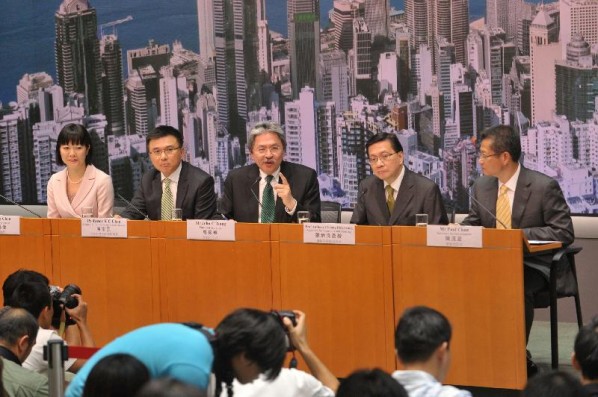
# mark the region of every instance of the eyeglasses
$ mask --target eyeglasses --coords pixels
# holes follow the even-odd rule
[[[268,147],[263,146],[257,147],[255,150],[257,153],[262,155],[267,153],[268,151],[272,154],[275,155],[279,154],[282,150],[282,147],[277,145],[272,146]]]
[[[480,153],[480,160],[486,161],[488,158],[498,156],[502,154],[503,153],[498,153],[488,154]]]
[[[393,153],[384,153],[379,156],[372,156],[368,158],[369,162],[373,164],[375,164],[379,161],[381,161],[383,163],[384,163],[390,159],[393,155],[397,154],[397,152]]]
[[[175,151],[181,149],[180,147],[166,147],[168,148],[161,149],[157,149],[153,150],[149,153],[152,153],[150,154],[156,157],[161,157],[163,153],[164,154],[168,157],[168,156],[172,155]]]

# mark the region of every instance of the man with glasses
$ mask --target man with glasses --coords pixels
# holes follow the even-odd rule
[[[574,232],[569,208],[557,181],[541,173],[527,169],[519,163],[521,152],[520,136],[509,126],[499,125],[482,131],[479,162],[484,175],[479,178],[473,186],[472,196],[477,200],[472,200],[469,214],[461,224],[481,226],[489,228],[522,229],[527,239],[538,240],[560,241],[566,246],[574,241]],[[552,254],[524,257],[524,278],[526,341],[528,340],[534,316],[534,294],[547,288],[550,272],[550,264],[552,260]],[[528,356],[528,376],[538,370]]]
[[[254,164],[236,169],[230,171],[226,179],[221,204],[222,215],[229,219],[233,219],[239,222],[280,223],[296,222],[298,211],[309,211],[310,222],[320,222],[320,210],[321,204],[318,179],[315,170],[303,165],[288,162],[284,160],[287,145],[283,130],[278,124],[271,122],[258,123],[251,131],[247,143]]]
[[[214,179],[207,173],[183,161],[185,150],[183,146],[183,135],[176,129],[169,126],[158,126],[147,135],[146,142],[148,153],[154,168],[143,175],[141,183],[129,205],[120,215],[125,218],[141,220],[146,217],[152,220],[172,220],[174,209],[182,209],[181,219],[211,219],[216,211],[216,198],[214,190]]]
[[[429,224],[448,224],[448,219],[439,188],[433,181],[409,170],[404,166],[404,155],[402,146],[394,133],[379,133],[372,136],[365,145],[371,168],[374,174],[361,181],[358,190],[358,199],[350,222],[362,225],[415,225],[415,214],[427,214]]]

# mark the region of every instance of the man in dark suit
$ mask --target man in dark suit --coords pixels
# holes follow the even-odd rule
[[[221,213],[226,217],[240,222],[281,223],[288,223],[297,221],[297,211],[309,211],[311,222],[320,222],[320,200],[319,185],[316,172],[312,169],[302,165],[283,161],[286,150],[286,139],[280,126],[273,122],[258,123],[251,131],[248,141],[248,146],[254,164],[236,169],[230,171],[225,182],[223,196],[221,200]]]
[[[527,239],[540,240],[560,241],[566,246],[574,241],[574,231],[569,208],[557,181],[541,173],[527,169],[518,163],[521,153],[520,138],[510,126],[498,125],[482,132],[479,161],[484,175],[477,180],[473,187],[472,197],[477,200],[472,200],[469,214],[461,224],[495,228],[522,229]],[[527,341],[531,329],[534,313],[534,295],[547,287],[550,270],[551,254],[524,257],[524,278],[526,337]],[[530,360],[527,368],[534,372],[533,364]]]
[[[447,224],[448,220],[446,212],[438,186],[431,180],[409,170],[403,165],[404,159],[403,148],[395,134],[387,133],[380,133],[372,136],[365,145],[371,167],[374,174],[361,181],[358,191],[359,195],[350,223],[365,225],[415,225],[415,214],[428,214],[428,224]]]
[[[216,211],[216,198],[214,190],[214,180],[209,174],[183,161],[185,154],[182,134],[175,128],[168,126],[159,126],[147,135],[146,142],[148,152],[154,168],[144,174],[140,185],[131,201],[132,205],[128,206],[120,215],[125,218],[134,219],[144,219],[146,214],[150,220],[171,220],[173,209],[178,208],[182,210],[182,219],[211,219]]]

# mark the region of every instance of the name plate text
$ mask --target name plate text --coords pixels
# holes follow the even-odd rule
[[[427,246],[452,247],[459,247],[482,248],[482,226],[443,225],[427,225]]]
[[[355,245],[355,224],[321,223],[303,223],[303,239],[304,243],[329,244]]]
[[[0,215],[0,235],[20,235],[20,216],[10,216]]]
[[[128,238],[127,219],[123,218],[81,218],[81,236],[84,237],[117,238]]]
[[[227,241],[235,241],[235,221],[229,220],[187,220],[187,238],[195,240],[204,240]]]

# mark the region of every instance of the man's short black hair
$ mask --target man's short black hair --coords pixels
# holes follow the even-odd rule
[[[246,358],[254,362],[266,376],[267,380],[273,380],[279,375],[288,349],[286,335],[278,320],[267,311],[245,308],[236,310],[225,317],[215,329],[216,339],[213,344],[215,358],[214,359],[213,371],[216,376],[216,395],[220,395],[220,388],[223,382],[230,388],[235,375],[232,369],[232,358],[244,352]]]
[[[178,129],[170,126],[163,125],[161,126],[155,127],[152,131],[147,134],[146,139],[146,146],[149,150],[150,141],[162,138],[168,136],[174,136],[177,140],[179,147],[182,148],[183,146],[183,136]]]
[[[531,378],[523,391],[523,397],[581,397],[586,395],[579,380],[572,375],[562,371],[550,371],[552,372],[541,373]]]
[[[44,275],[36,271],[23,269],[19,269],[8,276],[5,280],[2,287],[3,291],[3,298],[5,306],[11,306],[9,300],[17,286],[25,282],[39,282],[44,283],[49,286],[49,279]]]
[[[49,285],[39,282],[26,282],[19,285],[14,291],[9,300],[11,306],[17,308],[22,308],[26,310],[37,319],[38,319],[43,309],[52,305],[52,300],[48,286]]]
[[[58,136],[56,146],[56,161],[57,165],[63,166],[66,164],[62,161],[62,157],[60,153],[60,147],[64,145],[80,145],[89,148],[89,150],[86,156],[85,161],[86,165],[91,164],[92,154],[92,140],[90,134],[85,127],[79,124],[71,123],[64,126],[61,130]]]
[[[96,363],[90,371],[84,386],[83,397],[129,396],[134,396],[150,379],[150,374],[146,366],[139,359],[129,354],[117,353],[104,357]]]
[[[416,306],[406,310],[401,317],[398,323],[395,334],[395,345],[398,356],[402,362],[407,364],[427,361],[438,348],[445,342],[449,343],[451,338],[451,326],[447,318],[440,312],[431,308],[423,306]]]
[[[369,153],[369,147],[374,144],[384,141],[389,141],[392,147],[395,152],[403,152],[403,148],[397,136],[393,133],[387,133],[383,132],[381,133],[377,133],[370,137],[366,143],[366,153],[370,154]]]
[[[356,371],[351,374],[341,382],[336,395],[338,397],[408,397],[407,393],[401,384],[395,380],[388,374],[377,368],[372,370],[362,370]]]
[[[9,346],[14,346],[20,338],[26,335],[29,337],[29,340],[34,342],[36,339],[39,327],[37,321],[30,313],[23,309],[6,306],[0,309],[0,340],[4,341]]]
[[[486,139],[492,139],[493,141],[491,147],[495,155],[505,152],[508,152],[514,162],[518,162],[521,155],[521,144],[519,136],[511,126],[505,125],[496,125],[498,126],[490,127],[482,132],[480,142]]]
[[[598,380],[598,317],[594,317],[591,322],[581,328],[576,337],[574,347],[575,357],[579,364],[584,378],[591,380]]]

